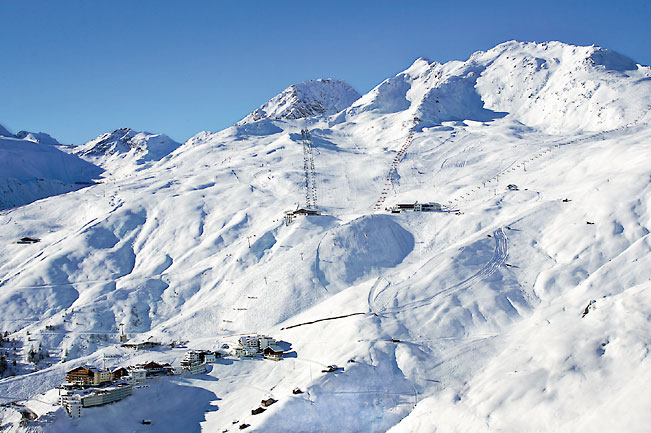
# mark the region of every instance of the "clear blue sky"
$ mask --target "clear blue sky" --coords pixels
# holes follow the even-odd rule
[[[467,58],[473,51],[486,50],[506,40],[544,41],[554,40],[583,45],[597,44],[617,51],[643,64],[651,65],[651,4],[648,0],[534,1],[519,0],[445,1],[272,1],[60,0],[54,1],[0,0],[0,123],[15,133],[22,129],[47,132],[65,143],[81,144],[106,131],[122,127],[166,133],[180,142],[202,130],[218,131],[232,124],[292,83],[319,77],[343,79],[363,94],[388,77],[408,67],[419,56],[439,61]]]

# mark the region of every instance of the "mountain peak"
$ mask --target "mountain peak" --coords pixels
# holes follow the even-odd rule
[[[406,70],[386,80],[358,100],[346,113],[347,119],[367,113],[384,114],[404,112],[406,118],[419,117],[421,126],[439,125],[444,122],[469,120],[487,122],[509,115],[527,126],[538,128],[550,133],[562,133],[572,131],[599,131],[613,129],[641,119],[648,111],[648,96],[651,91],[651,85],[648,81],[649,68],[639,66],[632,60],[613,51],[596,46],[576,46],[560,42],[530,42],[508,41],[486,51],[477,51],[466,61],[452,61],[442,64],[419,58]]]
[[[48,134],[43,132],[34,132],[26,131],[22,130],[15,134],[16,138],[22,139],[38,143],[50,145],[61,145],[61,143],[57,140]]]
[[[249,123],[264,119],[295,119],[334,114],[347,108],[361,96],[345,81],[329,79],[315,79],[293,84],[241,120],[238,125]]]
[[[414,61],[410,67],[403,72],[407,74],[413,74],[411,75],[417,74],[421,71],[431,67],[434,64],[438,64],[435,62],[433,62],[428,59],[424,57],[419,57]]]
[[[110,154],[134,152],[141,153],[166,144],[178,144],[163,134],[154,134],[144,131],[142,132],[136,131],[130,128],[124,127],[102,134],[96,138],[79,147],[77,153],[86,156],[97,156]]]
[[[154,134],[147,132],[140,132],[126,127],[102,134],[96,138],[76,148],[74,153],[99,165],[104,166],[112,161],[123,161],[126,158],[139,165],[147,161],[158,161],[181,145],[164,134]],[[119,162],[119,166],[123,165],[123,162]]]

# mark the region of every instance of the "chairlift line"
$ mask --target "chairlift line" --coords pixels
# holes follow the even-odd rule
[[[314,164],[313,147],[309,130],[306,128],[301,130],[301,134],[303,147],[304,165],[304,173],[305,179],[304,183],[305,189],[306,209],[312,209],[317,210],[317,199],[316,174]]]

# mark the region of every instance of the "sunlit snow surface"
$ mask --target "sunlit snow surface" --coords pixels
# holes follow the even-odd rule
[[[510,42],[465,61],[440,65],[420,59],[404,72],[384,82],[347,109],[330,117],[287,120],[264,119],[197,136],[140,171],[109,173],[101,184],[0,213],[0,323],[27,347],[39,340],[56,355],[68,350],[68,362],[0,381],[1,399],[32,399],[26,404],[41,416],[29,428],[49,432],[182,431],[238,431],[239,423],[251,424],[247,431],[527,432],[646,431],[651,420],[649,348],[651,344],[651,211],[651,129],[648,125],[651,96],[651,72],[613,53],[594,47]],[[117,326],[122,322],[133,340],[189,340],[188,347],[211,349],[234,344],[237,334],[259,332],[287,341],[288,356],[280,362],[228,358],[213,365],[208,375],[157,379],[119,403],[86,410],[82,419],[71,419],[51,405],[65,370],[83,363],[119,365],[153,360],[178,363],[186,349],[133,352],[117,347]],[[282,213],[304,202],[303,152],[300,129],[311,130],[321,216],[300,218],[285,226]],[[394,157],[412,129],[417,133],[398,167],[387,203],[435,201],[447,206],[448,212],[391,214],[373,211]],[[20,432],[15,409],[3,408],[0,423]],[[263,414],[250,415],[263,397],[279,400]],[[352,313],[366,313],[282,330],[289,325]],[[43,239],[35,245],[11,244],[26,233]],[[334,374],[320,371],[332,363],[345,369]],[[138,423],[151,418],[150,428]],[[307,392],[291,394],[296,386]]]

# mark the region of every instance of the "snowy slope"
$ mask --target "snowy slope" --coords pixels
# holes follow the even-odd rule
[[[13,133],[12,135],[6,128],[1,125],[0,126],[0,136],[5,137],[13,137]]]
[[[163,134],[155,134],[135,131],[129,128],[121,128],[109,133],[105,133],[90,141],[73,149],[73,153],[105,169],[112,174],[123,173],[130,174],[162,159],[181,145]]]
[[[0,139],[0,209],[5,209],[29,203],[39,199],[80,189],[100,175],[101,169],[73,155],[69,155],[49,145],[31,141],[8,137]]]
[[[25,348],[40,341],[56,355],[36,373],[0,380],[0,394],[5,400],[30,398],[54,388],[68,368],[88,362],[124,365],[151,360],[178,363],[185,349],[132,352],[117,346],[117,327],[122,322],[132,340],[188,341],[188,347],[212,349],[234,344],[238,334],[261,331],[284,341],[289,355],[280,362],[228,358],[212,366],[208,375],[157,380],[120,403],[88,411],[101,416],[71,420],[45,403],[50,393],[27,402],[43,417],[30,427],[53,432],[134,430],[140,419],[151,418],[157,431],[237,431],[240,423],[252,424],[247,431],[441,431],[645,431],[651,419],[650,335],[651,299],[650,177],[649,69],[601,48],[508,42],[463,62],[436,64],[419,58],[409,69],[384,82],[342,112],[308,118],[248,121],[219,132],[198,134],[158,162],[128,177],[108,174],[107,182],[1,214],[0,323]],[[285,226],[282,214],[304,200],[303,153],[300,129],[311,129],[321,216],[300,218]],[[386,203],[440,201],[446,212],[390,214],[372,211],[378,202]],[[267,396],[279,401],[261,415],[250,413]],[[24,232],[42,239],[37,245],[12,245]],[[582,81],[600,84],[591,97],[576,88]],[[332,363],[345,369],[334,374],[320,371]],[[535,58],[551,63],[538,69],[525,60]],[[187,411],[179,410],[179,398],[194,401]],[[530,88],[538,102],[533,106],[524,90]],[[295,327],[320,318],[348,316]],[[9,412],[1,423],[16,424]],[[306,393],[293,395],[296,386]]]
[[[316,79],[292,85],[237,123],[241,125],[265,119],[296,119],[335,114],[348,107],[361,96],[349,85],[342,80],[322,79]]]

